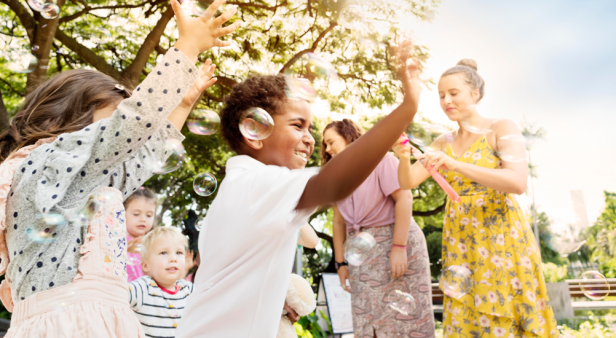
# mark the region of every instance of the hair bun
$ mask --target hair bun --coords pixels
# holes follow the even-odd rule
[[[461,59],[457,64],[457,65],[470,67],[476,71],[478,70],[478,66],[476,61],[472,59]]]

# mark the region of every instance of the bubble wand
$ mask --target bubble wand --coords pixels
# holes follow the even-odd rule
[[[435,171],[430,174],[437,183],[445,192],[451,199],[455,203],[459,202],[460,198],[456,192],[451,186],[438,171]],[[423,154],[411,144],[410,145],[412,154],[417,158]],[[408,138],[401,143],[403,145],[411,142]],[[420,159],[421,163],[424,164],[424,159]]]

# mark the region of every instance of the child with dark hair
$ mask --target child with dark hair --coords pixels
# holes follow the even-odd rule
[[[401,105],[319,171],[315,169],[304,169],[314,147],[311,107],[307,101],[288,99],[285,93],[285,80],[283,76],[254,76],[234,87],[221,114],[221,129],[226,142],[238,154],[227,161],[226,176],[206,216],[199,240],[199,250],[203,263],[196,277],[194,291],[189,300],[176,334],[177,337],[275,337],[288,286],[299,229],[306,224],[308,217],[317,206],[337,201],[349,195],[367,178],[412,120],[417,110],[419,86],[416,76],[416,63],[412,62],[399,70],[405,96]],[[246,139],[239,131],[240,115],[251,107],[258,107],[267,111],[273,118],[274,128],[270,136],[262,140]],[[407,65],[406,55],[400,55]]]
[[[153,229],[154,224],[156,217],[156,195],[151,189],[140,187],[124,201],[124,206],[126,213],[127,247],[127,267],[128,283],[144,275],[141,265],[141,254],[140,250],[142,241],[145,235]]]
[[[63,72],[40,86],[28,96],[7,132],[0,136],[0,243],[0,273],[6,271],[6,278],[0,287],[0,298],[7,309],[13,312],[10,329],[5,337],[144,337],[143,329],[129,307],[126,268],[126,242],[125,211],[121,202],[152,176],[152,165],[169,157],[162,151],[165,139],[183,139],[180,131],[194,103],[203,91],[215,82],[210,61],[206,62],[201,73],[194,65],[199,54],[215,46],[226,46],[217,38],[233,31],[240,23],[220,28],[235,12],[228,11],[218,18],[212,17],[224,0],[216,0],[203,17],[192,18],[184,14],[177,0],[171,0],[180,35],[174,47],[169,49],[163,59],[137,88],[133,95],[108,76],[91,70],[74,70]],[[95,194],[100,204],[93,217],[85,222],[73,218]]]

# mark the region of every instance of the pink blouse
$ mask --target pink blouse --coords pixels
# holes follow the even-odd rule
[[[374,171],[370,175],[350,196],[336,203],[339,210],[345,221],[347,232],[354,230],[358,230],[362,227],[376,227],[386,225],[393,224],[395,220],[395,204],[393,199],[390,195],[400,188],[397,175],[399,161],[393,154],[388,153],[381,161]]]
[[[127,262],[126,269],[127,267],[128,281],[129,283],[145,275],[142,270],[141,261],[141,257],[140,253],[135,253],[127,252]],[[132,240],[131,236],[127,234],[127,243]]]

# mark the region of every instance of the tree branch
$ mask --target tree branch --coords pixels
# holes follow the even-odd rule
[[[71,37],[67,35],[62,31],[58,29],[55,34],[55,38],[82,58],[87,62],[93,67],[98,70],[112,77],[117,80],[121,80],[121,73],[113,67],[107,63],[105,59],[97,55],[93,51],[79,43],[78,41]]]
[[[155,48],[159,46],[160,40],[169,22],[174,16],[174,12],[170,5],[169,5],[155,26],[145,39],[141,47],[137,53],[133,61],[122,73],[122,77],[126,84],[134,88],[139,83],[141,72],[148,61],[150,55]]]
[[[89,7],[86,2],[82,10],[70,15],[62,17],[59,22],[62,23],[69,22],[78,18],[92,11],[103,9],[129,9],[142,7],[151,1],[147,0],[139,4],[133,5],[115,5],[109,6]]]
[[[231,2],[227,2],[224,4],[229,5],[234,5],[239,7],[240,8],[246,8],[250,7],[255,8],[266,10],[274,12],[278,9],[276,8],[282,7],[287,5],[287,0],[286,0],[281,3],[277,5],[273,6],[260,5],[258,4],[251,3]]]
[[[11,10],[15,13],[20,20],[28,35],[30,43],[35,40],[34,39],[36,27],[36,22],[34,18],[30,13],[26,7],[21,4],[19,0],[0,0],[1,3],[8,5]]]
[[[429,211],[413,211],[413,216],[417,216],[422,217],[432,216],[437,214],[445,210],[446,204],[446,200],[442,205],[433,210]]]
[[[10,90],[21,97],[25,97],[25,93],[22,92],[17,90],[7,81],[2,78],[0,78],[0,82],[1,81],[8,86]]]
[[[337,22],[330,22],[329,27],[319,34],[319,35],[312,45],[311,48],[303,50],[298,53],[289,60],[282,68],[279,72],[281,74],[285,73],[294,63],[304,55],[308,53],[313,53],[316,49],[321,40],[332,30],[337,26]]]
[[[0,91],[0,133],[3,133],[9,128],[10,124],[8,113],[8,112],[5,105],[4,105],[2,93]]]

